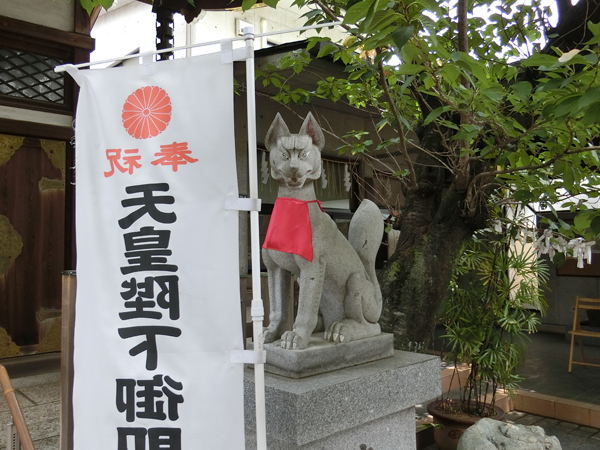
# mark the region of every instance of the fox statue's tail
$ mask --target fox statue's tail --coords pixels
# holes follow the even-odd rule
[[[382,240],[384,228],[383,217],[378,207],[372,201],[364,199],[351,220],[349,228],[348,240],[357,253],[375,290],[374,303],[368,302],[363,302],[363,312],[365,319],[372,323],[378,322],[382,309],[382,299],[381,290],[377,278],[375,268],[375,259]]]

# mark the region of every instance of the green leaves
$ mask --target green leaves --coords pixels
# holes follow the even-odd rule
[[[531,192],[527,190],[517,190],[513,195],[514,200],[527,204],[534,200],[535,198],[534,194]]]
[[[414,32],[414,26],[401,26],[394,30],[391,34],[392,39],[396,47],[396,51],[399,52],[404,46],[412,36]]]
[[[320,49],[317,56],[319,58],[321,58],[334,52],[339,50],[339,47],[333,44],[327,44],[320,48]]]
[[[513,92],[519,97],[524,100],[527,99],[531,92],[532,92],[533,86],[529,81],[522,81],[514,83],[511,87]]]
[[[593,217],[590,223],[590,227],[592,232],[596,237],[600,237],[600,215],[595,215],[597,216]]]
[[[592,45],[600,43],[600,23],[596,24],[595,24],[590,21],[588,21],[587,26],[588,24],[588,28],[591,32],[595,36],[587,42],[585,43],[588,45]]]
[[[100,6],[106,10],[108,10],[112,5],[114,1],[115,0],[80,0],[82,7],[86,10],[88,14],[91,14],[93,10],[96,6]]]
[[[553,258],[553,263],[558,267],[565,263],[566,259],[566,255],[564,253],[560,252],[558,253],[556,253]]]
[[[343,22],[345,24],[353,25],[366,18],[368,13],[371,12],[373,16],[374,12],[374,6],[378,5],[378,0],[361,0],[352,5],[346,12]]]
[[[398,68],[396,72],[399,75],[413,75],[421,72],[425,70],[425,67],[421,65],[411,64],[401,64]]]
[[[574,222],[575,227],[581,230],[584,230],[591,226],[593,220],[596,215],[595,211],[585,211],[580,213],[575,217]]]
[[[522,61],[521,62],[521,67],[533,67],[546,66],[550,67],[558,63],[558,57],[552,55],[537,53]]]
[[[257,2],[257,0],[243,0],[242,3],[242,11],[244,12],[252,8]]]
[[[488,82],[488,78],[486,74],[485,65],[482,61],[475,60],[473,57],[468,54],[461,52],[455,52],[450,55],[451,60],[456,63],[456,65],[464,69],[467,74],[472,74],[475,78],[470,79],[473,83],[481,84],[483,87],[487,87]]]
[[[533,42],[541,36],[541,26],[548,12],[535,0],[530,4],[518,4],[513,0],[503,2],[485,18],[470,15],[468,20],[469,52],[457,52],[457,25],[447,4],[431,0],[350,0],[342,3],[324,0],[326,6],[348,26],[350,34],[341,46],[322,37],[311,38],[308,48],[320,44],[317,57],[345,63],[344,72],[334,77],[324,74],[311,85],[296,89],[288,86],[295,75],[301,73],[309,62],[283,59],[279,68],[261,74],[262,84],[274,88],[276,99],[284,103],[307,103],[316,98],[339,102],[366,112],[374,118],[365,125],[371,134],[345,136],[346,144],[338,150],[356,154],[371,151],[383,151],[394,142],[389,138],[401,132],[428,130],[439,138],[423,149],[444,167],[446,180],[451,183],[461,176],[461,165],[466,158],[471,161],[466,183],[481,175],[471,186],[473,198],[484,199],[491,193],[507,193],[516,204],[523,206],[538,202],[548,209],[567,202],[570,196],[599,195],[592,186],[600,185],[600,177],[595,172],[600,163],[596,153],[581,151],[591,142],[600,142],[600,72],[598,68],[600,49],[595,45],[573,51],[541,53]],[[568,238],[600,228],[600,218],[582,230],[554,217],[553,230],[571,234]],[[314,0],[297,0],[295,4],[312,7],[305,15],[310,24],[325,20],[324,12]],[[569,208],[575,214],[586,207],[575,200]],[[600,37],[600,24],[588,24],[594,35]],[[415,152],[420,151],[421,142],[416,142]],[[366,59],[365,52],[376,49]],[[526,48],[530,56],[522,57]],[[507,199],[500,194],[499,203]]]
[[[370,26],[372,22],[376,11],[377,11],[379,3],[379,0],[374,0],[369,9],[364,20],[361,25],[363,29],[369,29]]]
[[[362,139],[370,134],[368,132],[360,131],[356,131],[354,130],[344,135],[344,138],[348,141],[344,145],[337,148],[339,154],[342,155],[349,152],[354,155],[368,151],[368,147],[373,144],[373,140],[367,139],[364,140]]]
[[[427,125],[437,118],[442,114],[449,111],[452,108],[449,106],[444,106],[435,109],[429,113],[423,122],[423,125]]]

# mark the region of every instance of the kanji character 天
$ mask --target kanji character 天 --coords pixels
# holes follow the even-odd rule
[[[165,192],[169,190],[169,185],[166,183],[158,183],[154,184],[150,184],[131,186],[126,187],[127,194],[142,193],[142,197],[138,197],[124,200],[121,203],[123,207],[140,206],[137,210],[131,213],[118,221],[119,225],[123,229],[129,228],[132,224],[144,215],[148,214],[156,221],[162,223],[174,223],[176,220],[176,214],[173,212],[163,212],[157,209],[156,204],[173,204],[175,200],[173,196],[155,196],[153,192],[158,191]]]

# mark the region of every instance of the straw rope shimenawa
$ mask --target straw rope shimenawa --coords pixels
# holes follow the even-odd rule
[[[14,390],[7,372],[4,366],[0,365],[0,384],[7,402],[20,439],[23,450],[35,450],[35,448],[30,434],[28,429]]]

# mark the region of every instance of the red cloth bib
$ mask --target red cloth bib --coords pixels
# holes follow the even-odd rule
[[[308,203],[317,202],[321,209],[321,204],[318,200],[306,201],[290,198],[282,197],[278,197],[275,202],[263,248],[281,251],[287,253],[299,255],[312,262],[313,258],[312,231],[309,214]]]

